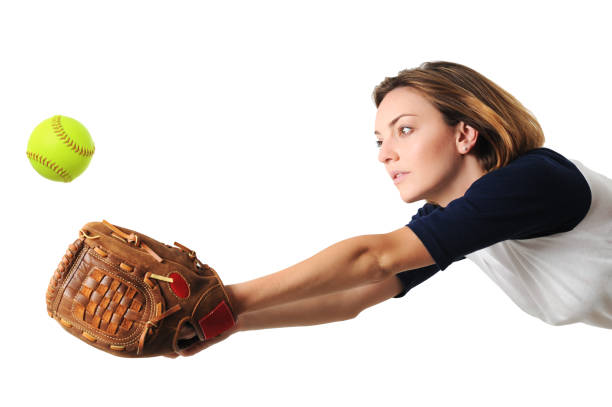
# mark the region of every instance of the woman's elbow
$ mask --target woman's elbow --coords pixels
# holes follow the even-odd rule
[[[379,282],[402,271],[424,267],[435,263],[429,252],[415,233],[409,227],[403,227],[390,233],[374,235],[370,249],[377,261],[377,265],[378,271],[375,273]]]

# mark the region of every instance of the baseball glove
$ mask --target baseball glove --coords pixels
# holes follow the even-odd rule
[[[79,238],[69,246],[50,282],[46,296],[48,313],[69,332],[90,345],[115,355],[125,357],[148,357],[175,354],[200,341],[206,341],[235,326],[235,316],[229,298],[217,273],[209,266],[200,262],[193,251],[176,242],[175,247],[164,244],[142,234],[104,222],[87,223],[79,232]],[[189,324],[198,336],[184,341],[179,334],[184,324]]]

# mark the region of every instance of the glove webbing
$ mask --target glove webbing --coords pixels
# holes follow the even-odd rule
[[[181,305],[178,303],[161,314],[161,303],[157,303],[156,316],[145,323],[145,328],[140,336],[137,351],[137,355],[141,355],[147,335],[151,332],[152,327],[157,327],[158,322],[167,317],[182,309]],[[134,244],[135,247],[141,247],[157,261],[161,263],[163,259],[153,251],[150,247],[140,240],[138,236],[134,233],[129,234],[125,233],[105,220],[103,220],[103,224],[113,231],[110,235],[127,243]],[[162,276],[149,272],[144,275],[144,282],[153,289],[157,288],[151,279],[164,281],[172,283],[173,279],[168,277]],[[80,230],[84,237],[91,239],[99,238],[101,236],[89,236],[85,231]],[[195,258],[195,253],[190,250],[190,258],[192,253]],[[181,249],[189,251],[187,248],[181,247]]]

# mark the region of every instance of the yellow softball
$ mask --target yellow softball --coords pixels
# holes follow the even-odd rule
[[[53,181],[70,182],[83,173],[88,166],[95,151],[94,143],[87,129],[78,121],[66,116],[57,115],[41,122],[33,131],[30,136],[27,148],[27,156],[34,169],[42,176]]]

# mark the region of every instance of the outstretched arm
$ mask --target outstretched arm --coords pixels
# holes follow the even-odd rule
[[[344,240],[333,245],[297,264],[281,271],[243,283],[227,286],[231,302],[237,314],[247,313],[291,302],[332,293],[382,281],[402,271],[423,267],[434,263],[429,253],[415,234],[406,226],[387,234],[363,235]]]
[[[196,345],[181,353],[186,356],[194,354],[207,347],[223,340],[238,331],[293,326],[313,325],[349,319],[355,316],[364,309],[396,295],[401,289],[399,279],[394,275],[402,271],[424,267],[434,263],[429,253],[415,234],[406,226],[390,233],[360,236],[342,241],[320,252],[314,256],[285,270],[243,283],[225,286],[237,317],[237,323],[234,328],[211,340]],[[186,339],[195,334],[187,330],[181,334]]]
[[[240,330],[245,331],[272,328],[290,327],[316,325],[347,320],[354,318],[365,309],[391,298],[398,294],[403,289],[398,277],[392,276],[382,281],[330,294],[300,300],[250,313],[242,314]]]

